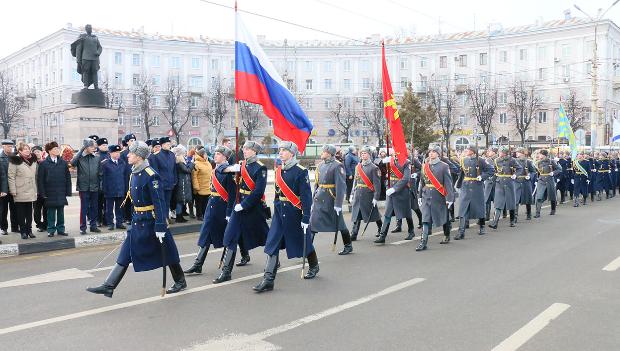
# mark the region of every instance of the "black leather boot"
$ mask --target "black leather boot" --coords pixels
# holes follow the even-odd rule
[[[343,250],[338,253],[338,255],[346,255],[352,253],[353,250],[351,237],[348,231],[349,230],[343,230],[342,232],[341,230],[341,235],[344,245],[344,246]]]
[[[562,204],[565,203],[566,196],[566,192],[565,191],[561,191],[560,195],[561,195],[560,203]]]
[[[193,265],[188,269],[184,271],[184,273],[189,274],[201,274],[202,272],[202,267],[206,258],[208,251],[209,247],[201,247],[195,259],[195,261]]]
[[[500,209],[496,209],[494,215],[494,217],[491,224],[489,224],[489,227],[493,229],[497,229],[501,214],[502,211]]]
[[[392,233],[397,233],[402,232],[402,219],[397,219],[396,226],[396,228],[395,229],[390,232]]]
[[[443,229],[444,239],[439,243],[442,244],[448,244],[450,241],[451,223],[449,221],[443,225]]]
[[[236,250],[227,249],[226,251],[222,268],[220,275],[215,279],[213,280],[213,284],[217,284],[231,280],[233,267],[236,254]]]
[[[510,220],[510,227],[515,227],[516,223],[516,215],[514,210],[510,210],[509,212]]]
[[[307,272],[304,276],[304,279],[311,279],[315,278],[319,271],[319,264],[317,256],[315,251],[314,251],[307,256],[309,268]]]
[[[531,204],[526,204],[526,220],[531,220],[532,216],[531,215]]]
[[[516,224],[518,222],[519,210],[519,205],[517,204],[516,210],[514,212],[514,223]]]
[[[187,288],[187,284],[185,278],[181,265],[177,263],[178,264],[172,264],[168,266],[174,281],[174,285],[169,288],[166,292],[168,294],[173,294],[181,291]]]
[[[422,237],[419,244],[416,248],[416,251],[422,251],[427,249],[427,245],[428,239],[430,232],[430,224],[428,223],[423,223],[422,233]]]
[[[508,214],[506,209],[505,207],[502,211],[502,218],[507,218],[508,216]]]
[[[551,201],[551,208],[550,215],[554,215],[556,214],[556,210],[557,202],[555,201]]]
[[[380,229],[378,240],[377,238],[374,242],[375,243],[385,244],[385,239],[387,235],[387,232],[389,227],[390,221],[388,220],[382,223],[381,231]]]
[[[378,231],[376,235],[375,236],[375,237],[379,237],[379,234],[381,230],[383,223],[381,219],[379,219],[376,223]]]
[[[412,218],[406,218],[407,225],[408,229],[408,236],[404,239],[407,240],[412,240],[414,237],[414,227]]]
[[[422,214],[420,209],[415,209],[414,212],[415,212],[418,219],[418,224],[417,228],[420,229],[422,228]]]
[[[538,200],[536,200],[535,211],[534,219],[535,218],[539,218],[542,206],[542,201]]]
[[[247,265],[250,261],[250,256],[248,250],[246,250],[244,245],[240,242],[239,245],[239,251],[241,256],[241,260],[235,265],[238,266],[243,266]]]
[[[479,226],[479,235],[485,235],[485,222],[484,218],[480,218],[478,222]]]
[[[577,197],[576,198],[575,196],[574,201],[573,207],[579,207],[579,201]]]
[[[264,276],[262,281],[260,283],[253,287],[253,290],[259,293],[273,290],[275,278],[277,273],[278,263],[278,254],[274,255],[268,256],[264,272]]]
[[[602,201],[602,195],[600,191],[598,191],[597,194],[597,201]]]
[[[464,239],[465,229],[466,229],[466,225],[468,221],[465,217],[461,217],[459,220],[459,227],[457,235],[454,238],[454,240],[460,240]]]
[[[492,204],[488,203],[484,206],[486,206],[486,213],[485,220],[488,221],[490,220],[490,217],[491,205]]]
[[[587,205],[587,195],[584,195],[583,198],[582,205],[585,205],[583,206]]]
[[[351,234],[351,241],[357,241],[357,237],[359,230],[361,222],[360,220],[354,222],[352,227]]]
[[[113,294],[114,289],[117,287],[124,275],[127,270],[127,267],[116,264],[102,285],[97,287],[88,287],[86,290],[92,293],[98,294],[102,294],[107,297],[111,298]]]

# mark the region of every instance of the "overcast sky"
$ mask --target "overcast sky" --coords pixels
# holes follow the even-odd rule
[[[239,0],[239,9],[255,12],[345,36],[361,39],[373,34],[392,36],[402,32],[420,34],[445,33],[485,29],[491,23],[501,23],[504,27],[534,23],[539,18],[550,20],[563,18],[563,11],[570,8],[573,16],[584,16],[573,7],[573,0],[502,0],[498,1],[480,0],[436,0],[428,1],[392,0]],[[0,23],[0,58],[5,56],[61,28],[70,21],[76,27],[90,22],[95,27],[125,30],[137,29],[143,26],[146,32],[154,33],[198,36],[203,35],[218,38],[234,38],[234,20],[233,11],[197,0],[17,0],[5,0],[2,5],[4,15]],[[340,39],[332,36],[245,14],[244,19],[250,30],[257,35],[266,35],[268,39]],[[598,8],[607,8],[614,0],[574,0],[584,10],[592,15],[596,14]],[[620,24],[620,4],[608,12],[606,17]],[[212,0],[232,7],[234,0]]]

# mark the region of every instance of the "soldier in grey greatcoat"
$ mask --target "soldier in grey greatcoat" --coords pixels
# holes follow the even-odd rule
[[[389,175],[391,183],[391,187],[386,190],[386,208],[384,216],[384,221],[378,237],[374,242],[384,244],[386,238],[392,216],[401,219],[405,218],[408,226],[408,235],[404,240],[412,240],[414,236],[413,220],[412,219],[410,192],[408,187],[410,179],[410,163],[408,158],[403,157],[404,161],[401,165],[399,159],[392,160],[392,155],[383,160],[390,163],[389,168]]]
[[[422,238],[416,250],[417,251],[426,250],[431,227],[443,227],[444,238],[443,242],[448,243],[450,238],[451,224],[449,220],[448,208],[453,205],[455,196],[449,166],[440,160],[441,150],[440,146],[434,146],[429,149],[429,155],[423,167],[422,177],[420,178],[419,191],[420,197],[418,201],[423,215],[423,229]],[[431,181],[434,177],[443,189],[445,196],[440,191]],[[425,171],[426,163],[430,169],[430,174]]]
[[[318,232],[333,232],[340,231],[344,244],[344,248],[338,255],[346,255],[353,251],[350,234],[346,226],[342,213],[342,205],[346,192],[345,172],[342,164],[335,159],[336,147],[333,145],[326,144],[323,148],[321,156],[322,162],[318,165],[315,176],[315,187],[313,197],[313,202],[310,219],[310,229],[314,235]]]
[[[372,150],[369,146],[365,146],[360,150],[361,162],[355,167],[354,186],[353,192],[351,196],[352,210],[351,216],[353,224],[351,236],[352,241],[356,240],[362,220],[367,223],[372,221],[376,223],[379,231],[382,226],[381,215],[377,206],[381,191],[381,176],[379,168],[372,161]],[[361,170],[369,181],[372,188],[365,182],[360,173]]]
[[[517,178],[515,184],[515,194],[517,205],[515,213],[515,222],[519,221],[518,220],[519,205],[526,205],[526,219],[531,221],[531,204],[533,203],[532,188],[532,183],[530,180],[533,174],[535,174],[536,170],[531,160],[527,158],[526,149],[521,147],[516,150],[517,162],[523,167],[517,173]]]
[[[491,204],[494,200],[495,186],[495,176],[493,175],[484,181],[484,190],[486,209],[486,218],[485,216],[486,221],[490,221],[490,216]],[[497,156],[498,148],[495,146],[491,146],[486,152],[486,156],[485,160],[488,164],[492,165],[494,164],[494,160]]]
[[[561,167],[553,160],[549,158],[549,154],[548,150],[544,149],[538,153],[536,165],[535,166],[538,172],[538,180],[536,186],[536,192],[535,196],[536,202],[536,212],[534,218],[539,218],[543,202],[548,198],[551,204],[551,208],[550,215],[555,215],[557,201],[556,194],[556,184],[559,180],[558,176],[562,171]]]
[[[484,188],[483,181],[494,175],[494,168],[477,155],[477,147],[474,145],[469,145],[463,152],[463,156],[460,162],[460,175],[455,186],[459,195],[457,201],[458,206],[459,228],[458,233],[455,237],[455,240],[460,240],[464,238],[464,234],[467,222],[471,219],[478,218],[479,230],[479,235],[484,235],[485,221],[485,207]]]
[[[515,224],[516,197],[515,194],[515,182],[517,175],[522,169],[521,165],[512,157],[508,146],[501,146],[499,149],[499,156],[494,160],[496,184],[494,198],[495,212],[493,220],[489,227],[497,229],[502,210],[509,210],[510,218],[510,226],[514,228]]]
[[[418,229],[422,228],[422,215],[418,205],[417,197],[418,199],[417,190],[418,184],[421,171],[421,164],[416,155],[417,151],[413,148],[410,160],[410,174],[409,188],[411,195],[411,208],[418,218]],[[402,231],[402,219],[397,219],[396,228],[390,232],[392,233],[397,233]]]

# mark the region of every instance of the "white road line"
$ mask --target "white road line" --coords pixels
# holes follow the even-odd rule
[[[70,268],[68,269],[37,275],[1,282],[0,283],[0,288],[12,287],[45,283],[52,282],[76,279],[89,278],[93,277],[93,275],[75,268]]]
[[[407,288],[424,281],[424,278],[414,278],[389,287],[378,292],[328,309],[318,313],[309,315],[293,321],[255,334],[249,335],[238,334],[225,336],[221,338],[211,340],[203,344],[193,346],[190,351],[199,351],[208,350],[212,351],[219,350],[235,351],[248,350],[260,351],[281,349],[279,347],[265,341],[268,338],[291,330],[336,314],[366,303],[376,299]]]
[[[491,350],[494,351],[513,351],[518,349],[529,340],[549,324],[552,320],[556,318],[570,307],[570,305],[561,303],[554,303],[524,326]]]
[[[607,271],[612,272],[618,270],[620,267],[620,257],[618,257],[602,269],[603,271]]]
[[[151,297],[130,301],[122,303],[83,311],[33,322],[21,324],[1,329],[0,330],[0,335],[3,335],[29,329],[76,319],[131,307],[178,297],[185,295],[208,290],[263,277],[263,273],[256,274],[242,277],[218,284],[211,284],[200,286],[162,297],[158,295]],[[303,265],[299,264],[277,270],[283,272],[299,269]]]

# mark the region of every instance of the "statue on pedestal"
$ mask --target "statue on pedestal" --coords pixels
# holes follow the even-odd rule
[[[71,44],[71,53],[73,57],[76,57],[77,63],[77,71],[82,77],[82,81],[86,90],[93,84],[95,89],[98,89],[98,71],[100,67],[100,63],[99,58],[102,52],[102,47],[97,36],[92,34],[92,26],[88,23],[85,27],[86,33],[80,35],[77,40]]]

